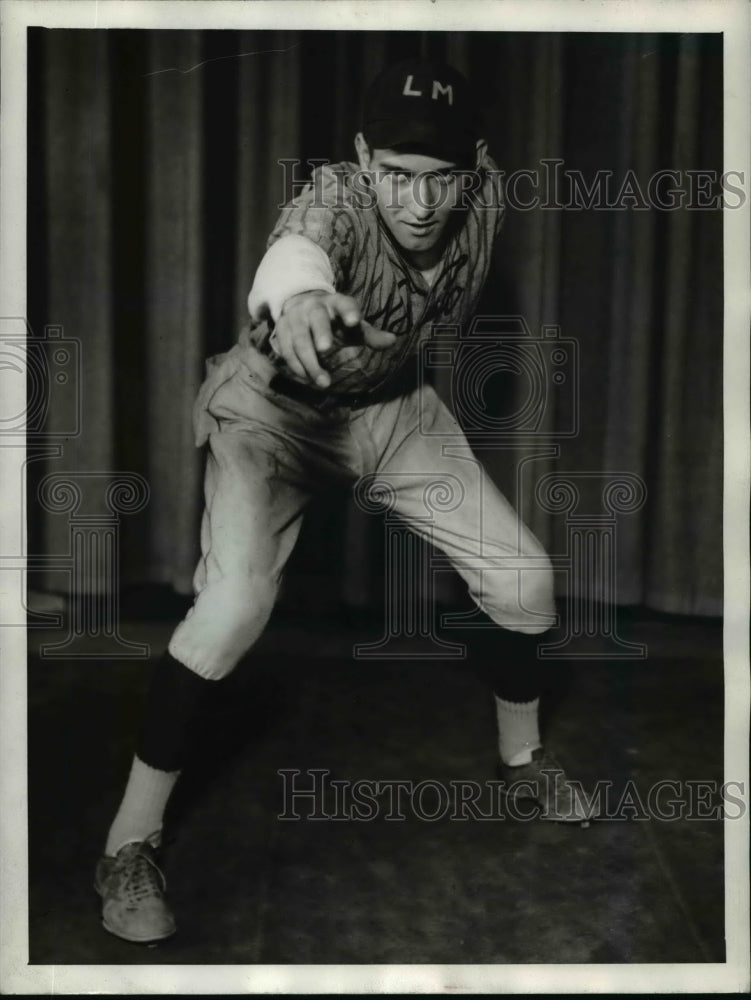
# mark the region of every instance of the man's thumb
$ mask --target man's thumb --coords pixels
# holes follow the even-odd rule
[[[390,332],[379,329],[363,321],[361,325],[365,342],[372,348],[381,350],[389,347],[393,345],[397,339],[395,334]]]

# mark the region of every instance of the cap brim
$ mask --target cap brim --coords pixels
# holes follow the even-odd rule
[[[462,165],[474,164],[474,142],[469,133],[461,133],[443,128],[438,123],[422,119],[408,120],[391,118],[368,122],[365,126],[365,137],[373,148],[392,149],[408,146],[417,149],[424,149],[429,155]]]

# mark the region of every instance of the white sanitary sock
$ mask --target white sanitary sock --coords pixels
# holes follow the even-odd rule
[[[180,772],[167,772],[152,768],[135,755],[124,796],[117,814],[110,829],[105,848],[105,855],[114,856],[125,844],[150,838],[158,844],[167,802]]]
[[[515,766],[528,763],[532,760],[532,751],[541,747],[538,718],[539,712],[539,697],[533,701],[520,703],[506,701],[494,695],[498,725],[499,753],[504,765]]]

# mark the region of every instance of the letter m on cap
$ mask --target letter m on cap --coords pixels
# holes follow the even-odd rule
[[[438,80],[433,80],[432,99],[436,100],[439,94],[443,94],[447,95],[449,105],[453,105],[453,92],[452,85],[450,84],[444,87]]]

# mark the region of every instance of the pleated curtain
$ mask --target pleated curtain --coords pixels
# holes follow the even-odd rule
[[[31,29],[29,33],[29,319],[36,336],[53,324],[81,343],[81,372],[77,384],[51,393],[48,426],[53,429],[78,392],[82,411],[81,432],[65,441],[60,457],[31,460],[28,468],[29,546],[39,553],[64,552],[68,543],[68,519],[38,503],[37,486],[49,473],[137,473],[149,484],[148,504],[120,521],[120,573],[122,587],[161,583],[188,594],[198,550],[203,454],[193,446],[190,412],[206,357],[231,347],[245,319],[245,300],[269,233],[292,180],[310,174],[305,161],[351,158],[360,96],[368,80],[386,63],[417,52],[446,58],[469,76],[476,89],[491,153],[507,174],[558,159],[566,171],[634,173],[644,184],[657,169],[722,171],[722,36],[480,33],[60,30]],[[554,437],[569,411],[548,406],[542,427],[560,447],[478,448],[478,454],[551,553],[566,552],[568,521],[540,504],[534,488],[543,476],[576,474],[582,511],[601,509],[602,476],[626,474],[641,478],[647,489],[641,508],[616,518],[616,601],[681,614],[720,614],[722,607],[722,220],[720,211],[537,209],[508,211],[482,309],[488,315],[522,315],[533,333],[552,325],[577,344],[579,385],[578,433],[566,439]],[[296,601],[326,610],[343,602],[373,608],[382,600],[383,524],[357,510],[345,495],[316,502],[288,574]],[[84,499],[91,514],[105,510],[101,483],[93,477]],[[62,590],[62,574],[53,568],[34,577],[41,589]],[[457,584],[448,580],[442,595],[450,599]],[[437,388],[451,396],[445,373]]]

